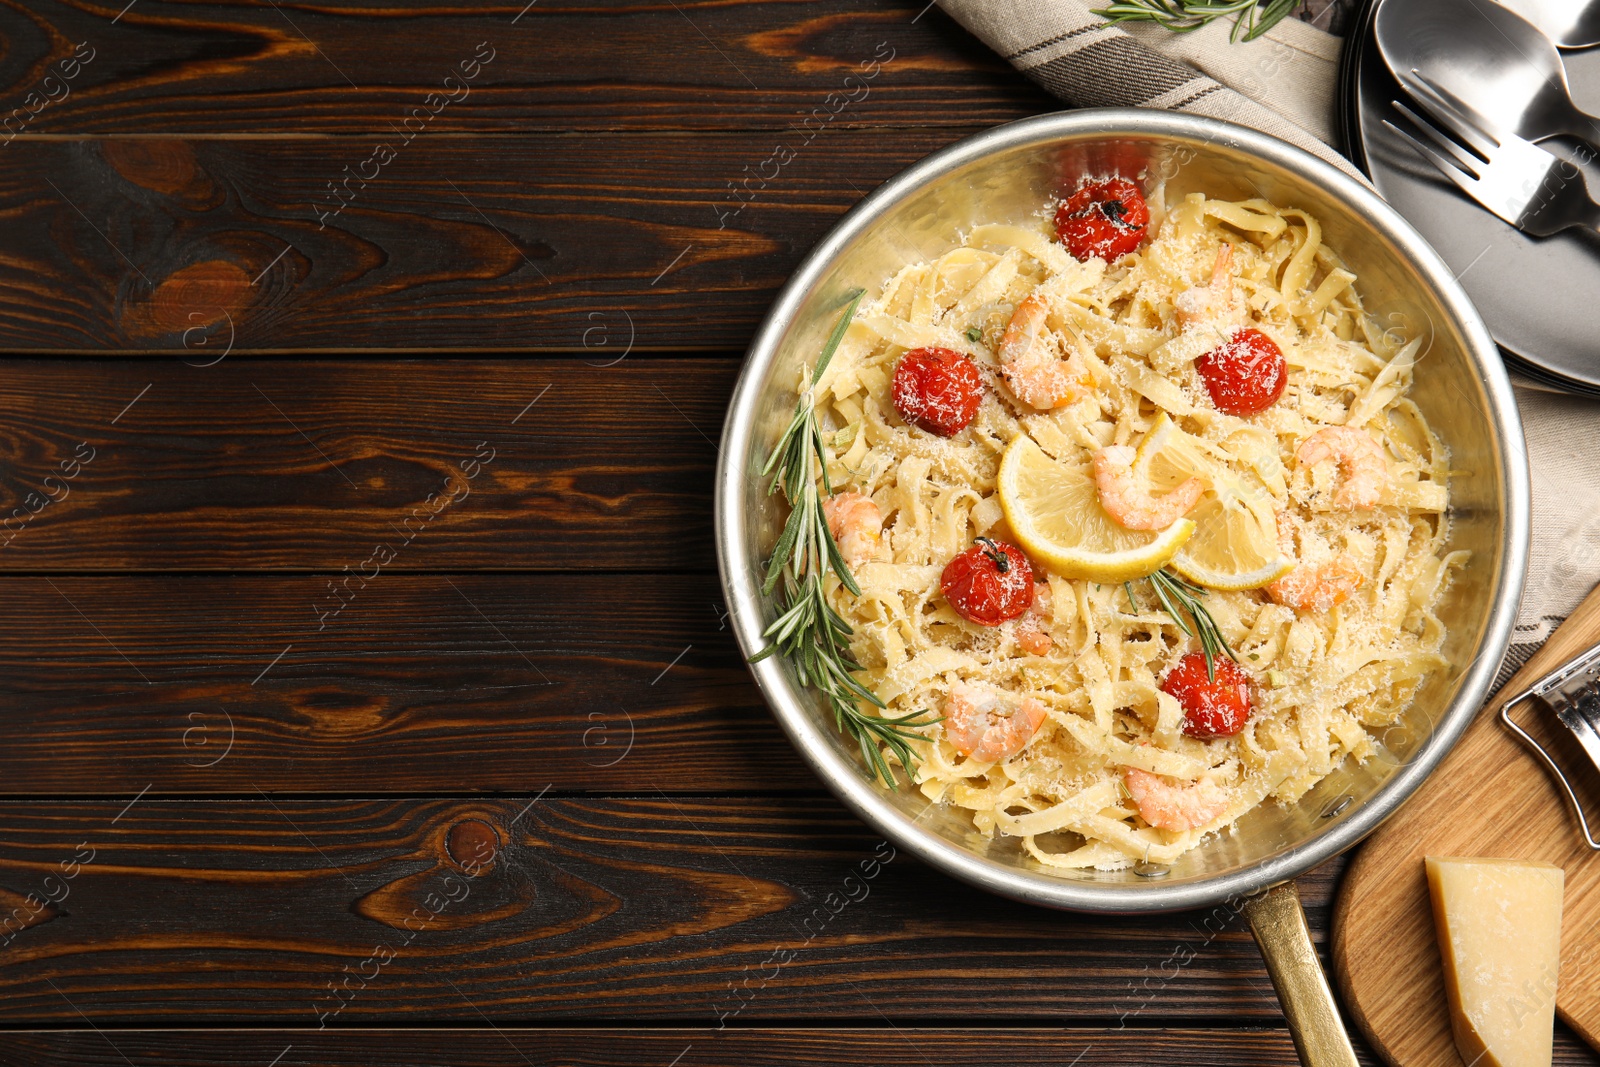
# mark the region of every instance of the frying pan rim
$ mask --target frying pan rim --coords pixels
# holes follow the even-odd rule
[[[1104,914],[1136,914],[1192,909],[1238,900],[1297,876],[1360,842],[1416,790],[1449,751],[1481,708],[1509,643],[1524,583],[1530,542],[1531,493],[1525,443],[1509,379],[1486,327],[1448,267],[1420,235],[1370,189],[1310,153],[1262,132],[1203,116],[1137,108],[1104,108],[1052,113],[1012,122],[969,137],[930,155],[887,181],[843,217],[804,259],[771,307],[750,347],[725,420],[715,484],[715,529],[720,578],[732,629],[746,658],[763,647],[761,599],[744,526],[750,494],[749,463],[762,380],[800,308],[843,250],[890,208],[943,176],[993,154],[1085,136],[1159,138],[1220,144],[1297,175],[1332,196],[1394,246],[1433,292],[1466,342],[1464,354],[1478,372],[1499,459],[1504,514],[1499,569],[1480,644],[1456,695],[1419,751],[1346,816],[1301,844],[1237,869],[1183,882],[1095,883],[1000,865],[918,825],[838,751],[820,715],[797,695],[777,656],[749,665],[757,686],[803,760],[846,806],[889,841],[946,874],[1004,897],[1055,909]]]

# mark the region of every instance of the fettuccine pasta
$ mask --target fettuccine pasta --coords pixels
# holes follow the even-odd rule
[[[1467,554],[1449,549],[1447,450],[1409,397],[1419,343],[1383,333],[1363,309],[1355,276],[1324,243],[1315,217],[1261,200],[1226,202],[1192,194],[1171,205],[1152,192],[1147,241],[1115,261],[1072,256],[1041,217],[1024,224],[979,225],[937,260],[908,264],[863,303],[814,393],[833,448],[828,471],[834,490],[861,506],[836,521],[860,595],[833,581],[828,597],[850,627],[861,682],[883,702],[890,719],[934,711],[945,720],[921,728],[913,781],[929,800],[966,810],[979,832],[1011,836],[1048,867],[1114,869],[1142,862],[1166,864],[1264,802],[1292,803],[1345,760],[1365,761],[1377,752],[1376,732],[1398,720],[1427,674],[1445,666],[1436,603]],[[1039,612],[987,626],[963,616],[940,590],[945,567],[980,538],[1015,541],[998,489],[1002,453],[1024,435],[1053,463],[1091,472],[1099,452],[1139,445],[1163,424],[1212,500],[1225,496],[1278,526],[1279,548],[1295,568],[1264,587],[1205,591],[1203,602],[1249,680],[1250,718],[1228,736],[1195,736],[1192,716],[1162,682],[1199,646],[1147,583],[1072,578],[1035,559]],[[1185,326],[1185,314],[1204,325],[1217,313],[1263,334],[1281,351],[1287,380],[1280,399],[1255,415],[1221,411],[1195,363],[1227,333]],[[971,360],[986,386],[971,423],[947,438],[906,422],[890,394],[898,362],[912,349],[943,349]],[[1000,351],[1028,300],[1054,353],[1080,377],[1083,393],[1046,410],[1019,399]],[[1010,703],[989,718],[1026,741],[1001,755],[958,737],[958,694],[982,693]],[[1346,451],[1314,462],[1307,441],[1317,437]],[[1030,734],[1017,702],[1043,711]],[[1377,446],[1351,459],[1359,433]],[[1140,489],[1161,503],[1161,485]]]

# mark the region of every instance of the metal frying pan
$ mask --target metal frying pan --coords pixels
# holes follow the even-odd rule
[[[913,790],[889,791],[871,780],[852,744],[838,737],[816,700],[777,656],[753,664],[754,677],[777,718],[811,768],[856,813],[891,841],[947,874],[1016,900],[1082,912],[1131,913],[1232,905],[1250,917],[1305,1064],[1353,1066],[1356,1062],[1310,940],[1291,879],[1359,842],[1414,791],[1450,748],[1481,706],[1510,637],[1528,556],[1530,493],[1524,444],[1508,380],[1491,337],[1445,263],[1410,226],[1371,191],[1313,156],[1267,135],[1206,118],[1153,110],[1105,109],[1052,114],[996,128],[936,153],[885,184],[848,214],[805,260],[774,305],[753,344],[726,421],[716,485],[716,530],[722,583],[745,655],[757,653],[774,610],[759,589],[762,564],[783,522],[781,509],[755,475],[791,415],[799,365],[815,358],[849,288],[876,286],[906,261],[936,257],[976,223],[1021,220],[1081,174],[1117,172],[1167,180],[1170,195],[1198,189],[1217,196],[1258,197],[1311,210],[1358,278],[1367,307],[1388,327],[1426,338],[1412,397],[1452,449],[1453,544],[1473,554],[1439,612],[1449,631],[1443,651],[1453,667],[1428,680],[1401,723],[1381,736],[1385,756],[1336,771],[1294,806],[1265,805],[1166,869],[1070,872],[1046,870],[1008,838],[984,839],[958,811],[932,806]]]

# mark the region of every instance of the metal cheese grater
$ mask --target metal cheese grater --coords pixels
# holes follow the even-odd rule
[[[1553,774],[1567,796],[1588,846],[1600,852],[1600,843],[1592,833],[1578,796],[1566,774],[1549,753],[1511,718],[1511,708],[1532,697],[1553,713],[1575,736],[1600,773],[1600,644],[1536,681],[1531,687],[1513,696],[1502,705],[1499,713],[1502,722],[1539,756]]]

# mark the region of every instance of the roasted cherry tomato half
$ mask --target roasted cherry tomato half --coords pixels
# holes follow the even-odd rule
[[[1218,657],[1215,662],[1215,679],[1209,678],[1204,654],[1196,652],[1184,656],[1160,684],[1161,690],[1176,698],[1185,712],[1184,732],[1190,737],[1207,740],[1231,736],[1238,733],[1246,725],[1252,709],[1249,674],[1227,657]]]
[[[905,421],[935,435],[948,438],[963,430],[976,415],[984,394],[984,381],[978,368],[969,358],[949,349],[931,347],[911,350],[902,355],[896,367],[891,386],[892,403]]]
[[[1079,260],[1099,258],[1111,263],[1136,250],[1145,238],[1150,216],[1147,204],[1138,186],[1126,178],[1085,182],[1059,207],[1055,219],[1058,237],[1072,255]]]
[[[1225,343],[1197,358],[1195,365],[1215,406],[1224,413],[1237,416],[1258,414],[1275,404],[1284,393],[1287,382],[1286,364],[1280,348],[1269,336],[1254,328],[1245,328],[1236,331]]]
[[[959,614],[970,621],[988,626],[995,626],[1022,615],[1031,605],[1034,594],[1034,580],[1031,565],[1022,551],[1012,545],[979,537],[975,544],[952,559],[941,574],[941,589],[946,599]]]

